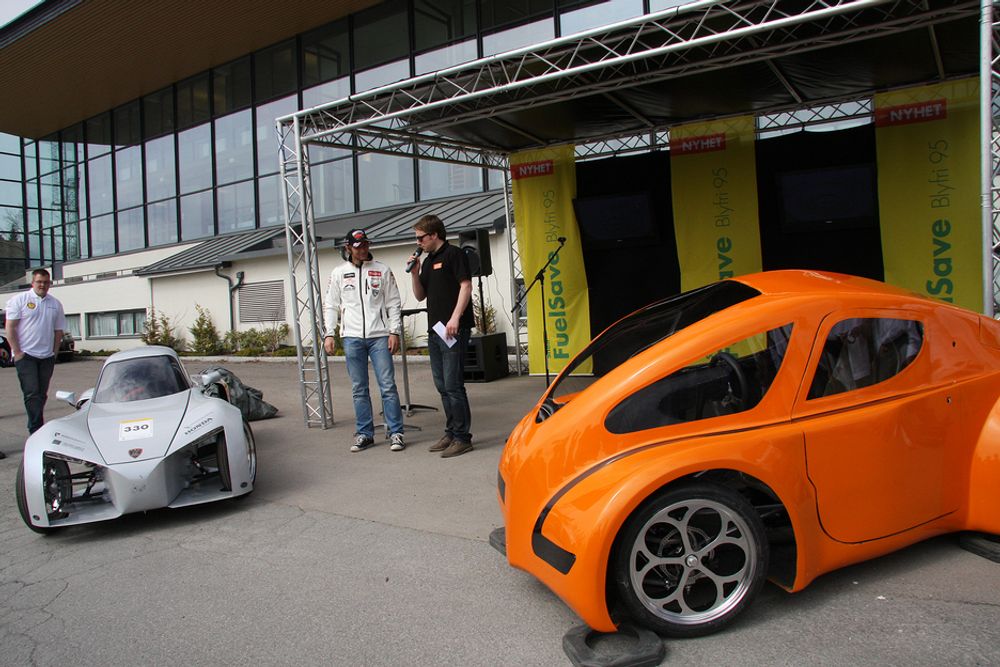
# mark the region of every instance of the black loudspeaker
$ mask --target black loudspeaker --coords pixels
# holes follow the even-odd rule
[[[469,382],[487,382],[508,376],[509,370],[506,341],[506,333],[501,333],[471,336],[468,345],[464,367],[464,381]]]
[[[472,276],[488,276],[492,274],[492,266],[488,231],[483,229],[459,231],[459,246],[465,253],[468,259]]]

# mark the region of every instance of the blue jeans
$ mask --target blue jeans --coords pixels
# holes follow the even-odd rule
[[[369,338],[345,337],[343,343],[348,373],[352,382],[352,395],[356,420],[356,433],[369,437],[374,437],[374,428],[372,406],[369,390],[368,360],[371,359],[372,365],[380,391],[383,412],[389,435],[403,432],[403,422],[401,406],[394,378],[393,360],[388,348],[388,337]]]
[[[433,381],[440,395],[446,418],[445,432],[455,440],[471,443],[471,413],[464,382],[464,367],[471,331],[467,329],[460,329],[457,341],[450,349],[435,331],[428,332],[428,345]]]
[[[41,359],[24,354],[21,359],[15,362],[16,369],[23,396],[24,403],[27,414],[27,427],[30,434],[40,429],[44,422],[43,411],[47,398],[47,393],[55,362],[55,356]]]

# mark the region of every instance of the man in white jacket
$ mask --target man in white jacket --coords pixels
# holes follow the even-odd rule
[[[388,266],[375,260],[369,251],[369,241],[364,229],[353,229],[346,235],[344,253],[346,261],[331,272],[324,305],[325,338],[324,347],[328,354],[334,353],[333,333],[339,323],[348,372],[352,382],[352,394],[356,420],[356,434],[350,451],[357,452],[374,445],[374,426],[368,376],[368,359],[372,362],[381,395],[382,407],[392,451],[402,451],[405,447],[401,406],[395,382],[392,355],[399,349],[401,325],[401,299],[394,276]]]

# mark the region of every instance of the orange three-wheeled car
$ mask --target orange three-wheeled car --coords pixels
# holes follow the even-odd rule
[[[766,578],[794,592],[825,572],[887,553],[935,535],[955,531],[1000,532],[1000,322],[866,278],[809,271],[777,271],[727,280],[644,307],[604,331],[564,370],[512,432],[499,464],[498,493],[505,524],[505,551],[511,565],[526,570],[546,584],[595,630],[609,632],[630,621],[668,636],[697,636],[723,628],[752,601]],[[594,363],[594,378],[570,377],[586,359]]]

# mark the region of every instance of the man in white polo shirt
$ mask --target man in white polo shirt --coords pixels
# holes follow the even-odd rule
[[[30,434],[39,429],[44,422],[43,411],[58,349],[66,325],[63,307],[56,298],[48,294],[51,283],[49,271],[40,268],[33,271],[31,288],[9,299],[6,305],[6,328],[23,396],[28,419],[27,426]]]

